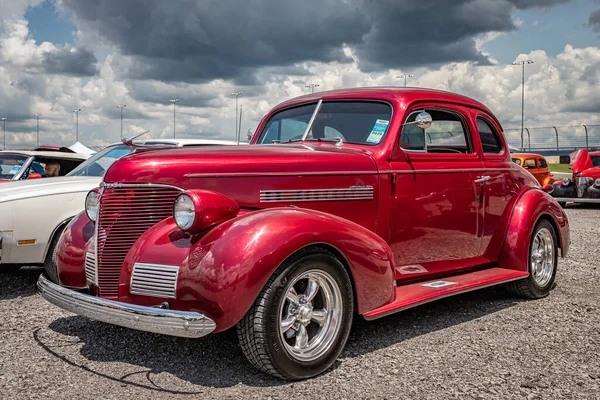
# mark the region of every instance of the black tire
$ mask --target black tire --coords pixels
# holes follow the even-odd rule
[[[47,253],[46,258],[44,262],[45,275],[54,283],[58,283],[58,275],[56,261],[56,257],[57,245],[60,238],[64,229],[65,228],[59,228],[53,237]]]
[[[296,380],[313,377],[327,370],[336,360],[344,347],[351,329],[354,312],[354,295],[351,281],[348,273],[339,259],[329,251],[318,248],[308,248],[298,252],[283,263],[272,275],[248,312],[237,325],[237,334],[242,351],[250,363],[260,371],[281,379]],[[283,342],[286,333],[280,333],[281,311],[288,304],[287,313],[290,313],[290,303],[286,303],[290,287],[303,284],[294,282],[309,271],[323,273],[330,277],[339,290],[341,305],[339,329],[333,330],[327,345],[316,359],[307,361],[297,359],[288,349],[290,345]],[[290,328],[297,336],[302,328],[296,329],[296,325],[291,325],[295,328]],[[305,334],[310,324],[318,324],[311,320],[304,329]],[[324,330],[329,332],[319,324],[311,326]],[[308,302],[312,310],[313,301]],[[317,294],[312,300],[318,301]],[[298,295],[299,300],[305,294]]]
[[[557,234],[552,224],[547,219],[542,219],[537,224],[530,239],[528,261],[529,276],[525,279],[512,282],[506,285],[509,292],[519,297],[534,299],[546,297],[554,286],[556,275],[558,260],[558,251]],[[532,269],[532,256],[534,240],[538,234],[543,229],[548,230],[551,234],[553,250],[553,266],[550,278],[542,287],[534,277],[534,273]]]

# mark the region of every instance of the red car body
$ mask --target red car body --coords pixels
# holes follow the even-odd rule
[[[57,257],[59,284],[124,304],[152,307],[167,303],[170,310],[201,313],[215,322],[214,333],[235,326],[247,313],[278,267],[290,256],[310,246],[322,247],[336,256],[348,268],[356,301],[356,312],[370,320],[432,300],[486,286],[528,278],[531,236],[537,224],[544,219],[554,227],[558,245],[565,257],[570,243],[567,217],[555,200],[541,189],[533,177],[512,162],[499,122],[485,105],[463,96],[431,90],[388,88],[367,88],[316,93],[291,100],[276,106],[260,123],[250,146],[144,151],[121,158],[105,174],[99,208],[99,220],[94,224],[84,212],[70,222],[59,243]],[[285,144],[258,144],[266,124],[277,112],[320,101],[325,102],[365,101],[387,103],[393,112],[384,138],[376,145],[307,141]],[[419,109],[444,110],[460,115],[473,150],[468,154],[407,151],[400,147],[400,134],[410,113]],[[161,298],[132,292],[134,266],[144,264],[172,265],[179,268],[174,297]],[[179,190],[196,193],[209,211],[205,228],[193,234],[181,231],[168,213]],[[484,119],[497,132],[502,149],[496,154],[485,154],[478,131],[477,118]],[[162,214],[154,221],[144,207],[145,201],[155,199]],[[228,197],[236,205],[223,210],[218,196],[206,196],[207,191]],[[424,282],[435,282],[452,277],[452,285],[436,288],[422,286]],[[88,254],[97,255],[97,259],[85,259]]]

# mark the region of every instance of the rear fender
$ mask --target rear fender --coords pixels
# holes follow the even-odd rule
[[[350,221],[328,214],[311,210],[295,208],[272,208],[266,210],[251,212],[223,223],[201,236],[188,237],[175,226],[172,218],[164,220],[142,235],[128,254],[121,275],[119,289],[119,300],[146,305],[158,304],[161,300],[129,294],[129,283],[135,262],[174,265],[181,265],[177,285],[177,299],[168,301],[175,309],[203,312],[217,323],[217,332],[232,327],[245,315],[273,272],[289,257],[301,249],[313,245],[328,247],[341,255],[351,274],[356,292],[357,310],[361,314],[394,300],[394,280],[391,249],[384,240],[372,232]]]
[[[540,218],[547,218],[556,227],[559,244],[563,258],[567,255],[570,243],[568,220],[564,211],[556,201],[547,193],[537,188],[531,188],[522,194],[514,207],[503,245],[499,260],[499,267],[524,271],[528,271],[528,261],[530,241],[533,230]]]

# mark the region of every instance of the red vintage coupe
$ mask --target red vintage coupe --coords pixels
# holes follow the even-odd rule
[[[590,152],[586,149],[580,149],[570,154],[570,168],[572,171],[572,177],[563,179],[551,185],[544,186],[544,190],[548,191],[563,207],[569,202],[584,203],[600,203],[600,152]]]
[[[265,116],[251,140],[252,146],[138,151],[113,163],[100,187],[86,198],[86,212],[73,219],[65,230],[57,249],[59,286],[42,276],[37,284],[43,297],[62,308],[101,321],[150,332],[195,338],[235,327],[244,356],[258,369],[281,379],[300,379],[315,376],[331,366],[345,346],[353,319],[358,315],[371,320],[452,295],[503,283],[516,295],[538,299],[549,294],[555,279],[559,254],[566,256],[570,242],[567,216],[555,200],[539,186],[534,177],[512,162],[499,121],[483,104],[461,95],[431,90],[390,88],[366,88],[315,93],[282,103]]]

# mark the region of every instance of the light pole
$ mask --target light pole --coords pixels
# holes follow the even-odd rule
[[[36,117],[37,121],[37,146],[38,148],[40,144],[39,137],[39,116],[42,114],[38,113],[35,113],[34,116]]]
[[[3,123],[3,150],[6,150],[6,117],[2,117],[1,119]]]
[[[414,76],[411,74],[402,74],[395,77],[402,79],[403,77],[404,81],[404,87],[408,86],[407,85],[407,78],[411,78]]]
[[[314,93],[314,89],[315,87],[319,87],[320,86],[319,84],[311,83],[312,84],[307,84],[304,86],[311,89],[311,94]]]
[[[522,67],[522,118],[521,139],[521,150],[523,150],[524,142],[523,144],[524,138],[524,87],[525,81],[524,77],[525,69],[525,64],[532,64],[535,62],[532,60],[523,60],[521,61],[517,61],[512,63],[512,65],[521,65]]]
[[[236,129],[235,127],[236,133],[236,139],[238,142],[239,144],[239,136],[238,117],[238,97],[244,93],[240,91],[236,92],[232,92],[231,95],[236,97],[236,112],[235,110],[236,117]]]
[[[72,111],[76,113],[76,142],[79,142],[78,123],[78,115],[81,110],[82,109],[75,109]]]
[[[173,103],[174,108],[174,112],[173,117],[174,115],[174,120],[173,137],[175,138],[176,133],[175,128],[176,130],[175,126],[176,110],[175,112],[176,104],[176,103],[180,101],[180,99],[176,98],[178,99],[170,99],[169,101]]]
[[[120,108],[120,112],[121,132],[121,140],[123,137],[123,108],[127,106],[124,104],[118,104],[120,105],[116,105]]]

